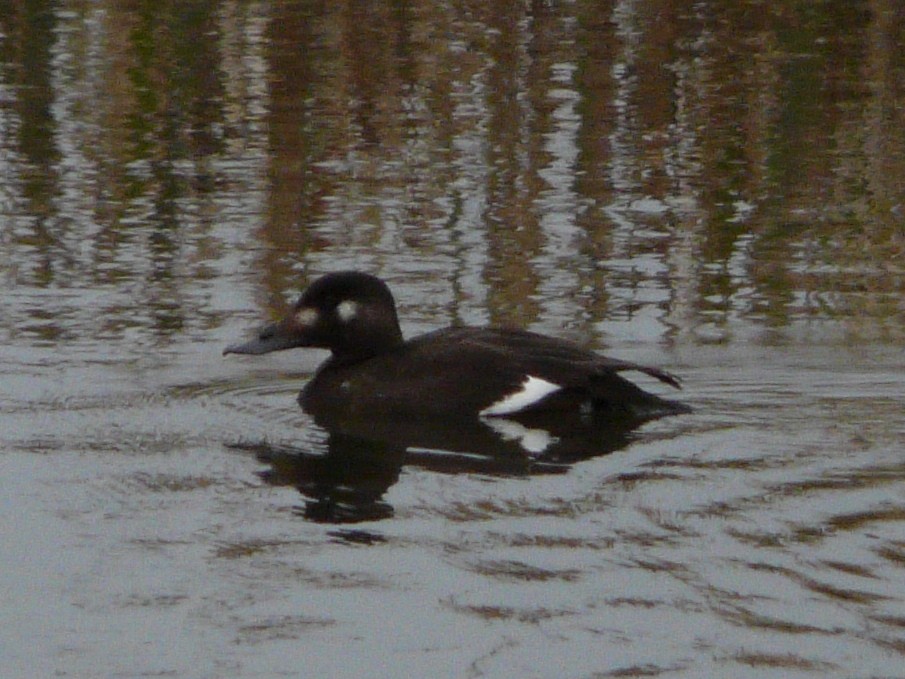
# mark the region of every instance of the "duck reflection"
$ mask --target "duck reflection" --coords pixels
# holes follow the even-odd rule
[[[269,484],[294,486],[306,498],[301,513],[309,520],[328,523],[350,523],[382,519],[392,516],[393,508],[382,499],[388,488],[398,481],[404,461],[405,449],[337,432],[328,434],[326,452],[315,452],[289,447],[260,444],[254,448],[258,458],[270,466],[259,475]]]
[[[398,481],[403,466],[411,466],[446,474],[470,473],[503,476],[564,473],[573,463],[620,450],[631,442],[634,431],[647,420],[610,417],[583,418],[551,413],[541,413],[517,419],[503,418],[481,418],[471,422],[376,419],[326,413],[313,414],[315,424],[326,433],[323,449],[314,450],[264,443],[241,446],[254,452],[269,468],[259,474],[269,484],[295,487],[306,500],[298,512],[308,520],[327,523],[351,523],[384,519],[394,515],[393,507],[383,499],[388,489]]]

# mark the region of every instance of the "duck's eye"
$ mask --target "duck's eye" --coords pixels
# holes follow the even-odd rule
[[[358,305],[355,301],[349,300],[345,300],[337,305],[335,309],[336,314],[340,321],[344,322],[348,322],[355,318],[358,312]]]

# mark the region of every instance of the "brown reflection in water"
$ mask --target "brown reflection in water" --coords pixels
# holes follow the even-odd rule
[[[230,133],[222,124],[224,93],[218,40],[221,36],[215,5],[168,5],[88,7],[58,13],[38,2],[12,3],[12,13],[0,15],[0,33],[22,43],[22,50],[4,50],[2,59],[12,107],[3,106],[4,133],[0,135],[6,166],[0,192],[11,199],[3,202],[4,245],[15,283],[51,288],[72,288],[73,294],[17,308],[23,316],[34,316],[40,307],[62,327],[83,316],[80,337],[119,338],[128,327],[145,326],[160,338],[180,334],[208,312],[188,293],[186,282],[210,277],[210,241],[203,242],[204,231],[210,227],[217,161],[224,159],[224,140]],[[98,294],[88,297],[79,290],[91,290]],[[136,304],[136,291],[141,290],[141,304]]]
[[[647,310],[662,341],[680,330],[706,342],[730,339],[741,319],[773,329],[811,320],[844,319],[856,333],[900,334],[905,166],[903,87],[905,19],[895,0],[820,4],[719,2],[689,7],[653,0],[634,4],[414,3],[400,5],[291,3],[234,5],[227,3],[104,4],[59,12],[35,2],[12,2],[0,18],[4,173],[2,181],[5,270],[14,280],[37,286],[73,284],[116,291],[103,311],[106,336],[138,323],[167,338],[190,330],[205,301],[192,286],[235,250],[252,253],[242,275],[262,282],[272,304],[299,286],[299,270],[356,266],[450,291],[451,299],[426,299],[451,317],[524,325],[543,321],[592,338],[602,321],[630,320]],[[119,291],[133,282],[147,298],[139,319]],[[228,236],[218,229],[241,213],[242,223]]]
[[[492,322],[499,324],[518,324],[537,317],[539,308],[534,296],[539,283],[537,273],[522,264],[542,253],[542,238],[531,205],[537,200],[542,183],[536,173],[542,151],[539,147],[540,136],[536,133],[546,125],[544,116],[535,114],[536,98],[546,94],[530,91],[529,84],[537,81],[538,57],[548,53],[536,42],[545,36],[545,9],[541,6],[534,7],[540,15],[531,19],[525,13],[523,4],[508,2],[487,17],[489,33],[493,37],[488,46],[487,92],[488,106],[487,134],[490,141],[487,162],[488,203],[482,215],[488,231],[488,255],[487,278],[491,283],[488,298]],[[511,253],[520,253],[521,261],[513,257]]]
[[[0,25],[3,37],[0,43],[2,61],[10,65],[3,69],[4,81],[10,80],[16,85],[17,97],[1,100],[4,122],[0,142],[5,153],[15,152],[18,161],[15,174],[11,172],[2,184],[15,184],[1,193],[19,195],[24,224],[15,237],[22,246],[33,250],[37,255],[30,262],[15,263],[15,274],[38,286],[49,284],[65,264],[65,252],[58,236],[53,198],[57,193],[59,151],[53,143],[53,90],[50,83],[52,34],[56,23],[53,13],[26,3],[13,6],[3,13]],[[5,218],[4,230],[13,228],[11,221]]]
[[[322,66],[322,55],[334,41],[329,31],[329,16],[323,16],[312,6],[304,5],[294,8],[287,3],[278,3],[268,25],[268,63],[270,68],[268,125],[270,166],[269,209],[263,232],[268,248],[260,258],[261,271],[268,289],[273,291],[275,282],[282,282],[287,274],[286,254],[302,261],[310,245],[304,222],[315,220],[323,210],[322,197],[332,192],[336,185],[323,173],[319,173],[315,164],[328,149],[338,150],[348,142],[331,136],[335,125],[323,124],[328,120],[338,119],[340,108],[324,94],[338,89],[330,72]]]

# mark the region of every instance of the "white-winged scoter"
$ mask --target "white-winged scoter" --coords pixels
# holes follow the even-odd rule
[[[332,353],[300,393],[300,404],[311,413],[333,408],[352,415],[407,418],[456,417],[481,418],[508,417],[563,411],[580,412],[585,416],[626,417],[641,420],[691,411],[688,406],[646,392],[618,373],[637,370],[679,389],[678,379],[666,371],[602,356],[571,342],[519,329],[456,327],[439,330],[408,340],[403,339],[392,294],[383,280],[361,272],[339,272],[326,275],[309,285],[286,318],[261,330],[256,339],[227,347],[223,354],[261,354],[298,347],[328,348]]]

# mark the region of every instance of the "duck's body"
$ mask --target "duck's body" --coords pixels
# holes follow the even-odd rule
[[[670,410],[683,407],[647,393],[617,374],[621,370],[642,370],[663,379],[666,374],[600,356],[568,342],[521,330],[458,327],[440,330],[418,337],[365,360],[348,363],[330,358],[301,392],[300,402],[306,409],[315,411],[334,407],[356,414],[378,413],[383,416],[421,417],[508,416],[544,410],[580,410],[612,413],[628,409],[640,415],[639,409]]]
[[[678,380],[664,371],[601,356],[574,343],[523,330],[456,327],[437,331],[405,341],[401,334],[392,295],[385,284],[373,276],[352,271],[326,275],[309,287],[286,319],[263,330],[255,340],[226,348],[225,353],[258,354],[295,347],[324,347],[333,353],[303,390],[299,401],[308,412],[341,411],[350,415],[408,418],[515,418],[553,411],[644,419],[689,411],[687,406],[648,393],[618,374],[624,371],[640,371],[678,388]]]

